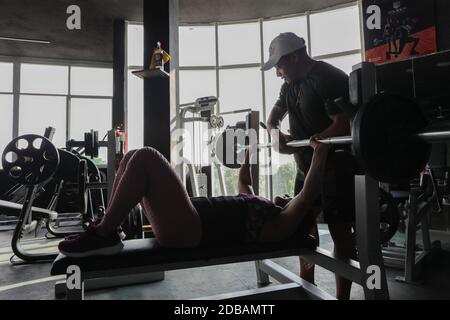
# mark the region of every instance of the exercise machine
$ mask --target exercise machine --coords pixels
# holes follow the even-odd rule
[[[211,142],[213,141],[215,132],[223,126],[224,122],[222,117],[217,115],[215,109],[218,99],[212,96],[198,98],[193,102],[180,105],[180,129],[184,130],[188,124],[192,124],[193,131],[192,142],[192,146],[199,144],[203,145],[201,125],[206,123],[207,127],[207,131],[210,135],[206,143],[209,149],[211,148]],[[185,155],[185,147],[181,151],[182,162],[181,167],[181,174],[184,184],[187,188],[189,195],[193,197],[204,196],[212,196],[212,187],[211,166],[202,166],[202,155],[192,148],[192,159],[188,159]],[[181,136],[179,142],[181,144],[186,140]],[[203,148],[197,148],[198,151]]]

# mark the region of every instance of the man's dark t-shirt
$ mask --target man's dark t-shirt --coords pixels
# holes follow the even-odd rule
[[[275,104],[284,109],[289,116],[290,134],[294,140],[307,139],[311,136],[324,130],[333,123],[331,116],[344,112],[333,101],[341,97],[348,99],[349,92],[348,77],[344,72],[324,62],[317,61],[310,70],[304,79],[290,83],[286,83],[282,86],[279,99]],[[345,152],[329,152],[321,195],[321,205],[326,223],[344,223],[354,221],[354,172],[356,165],[348,147],[344,147]],[[312,148],[300,148],[294,155],[298,168],[306,175],[311,163],[313,152]],[[301,175],[297,174],[296,193],[300,191]]]
[[[349,94],[348,77],[344,72],[325,62],[317,61],[311,69],[304,79],[289,83],[284,83],[280,91],[280,96],[275,104],[285,110],[289,114],[290,135],[295,140],[308,139],[313,135],[321,132],[332,124],[331,116],[341,113],[343,111],[334,103],[334,99],[341,97],[347,99]],[[298,167],[303,171],[308,171],[312,156],[312,149],[308,148],[301,148],[298,153],[294,154]]]

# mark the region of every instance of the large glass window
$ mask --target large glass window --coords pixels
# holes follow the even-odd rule
[[[99,68],[73,67],[71,69],[71,95],[105,96],[113,96],[113,69]]]
[[[194,102],[199,97],[213,96],[217,96],[216,89],[216,72],[213,70],[207,70],[185,71],[181,70],[179,73],[179,81],[180,85],[179,94],[180,104]]]
[[[260,39],[260,28],[259,23],[246,23],[242,24],[219,25],[218,30],[219,60],[219,65],[230,65],[254,63],[259,63],[261,58]]]
[[[132,74],[133,70],[129,70],[127,80],[127,126],[128,150],[131,150],[141,148],[143,144],[143,80]],[[136,67],[140,69],[142,68],[144,58],[143,54],[144,46],[143,47],[144,34],[143,25],[129,24],[128,26],[127,41],[127,51],[128,67]]]
[[[262,88],[261,73],[259,68],[244,68],[242,69],[229,69],[221,70],[219,76],[220,82],[219,86],[220,90],[220,111],[223,112],[231,111],[241,109],[250,109],[260,111],[262,111]]]
[[[57,147],[64,147],[66,140],[66,97],[48,96],[24,95],[20,95],[19,112],[19,135],[26,134],[34,134],[43,135],[46,128],[50,126],[56,129],[53,142]]]
[[[213,66],[216,64],[215,45],[215,26],[188,26],[188,27],[179,27],[179,62],[180,66]]]
[[[128,143],[128,149],[131,150],[141,148],[143,145],[143,110],[144,112],[143,103],[143,80],[133,75],[130,70],[128,73],[128,90],[127,94],[128,98],[127,109],[127,121]]]
[[[350,7],[311,14],[310,18],[311,32],[311,55],[316,56],[327,54],[353,50],[361,48],[360,37],[360,31],[358,7],[356,6]]]
[[[54,65],[21,63],[20,88],[18,126],[19,135],[31,133],[42,135],[46,127],[53,126],[56,130],[53,141],[57,147],[64,147],[68,138],[84,140],[83,132],[93,129],[103,136],[111,128],[113,84],[113,73],[111,68],[85,67],[78,67],[67,65]],[[81,99],[85,96],[86,98],[101,97],[104,99]],[[104,153],[103,160],[107,160]]]
[[[5,94],[0,94],[0,151],[0,155],[3,154],[4,147],[12,140],[13,128],[13,96]],[[2,166],[0,160],[0,169]]]
[[[296,169],[296,165],[294,159],[292,155],[288,155],[276,153],[276,151],[272,150],[273,155],[272,160],[273,164],[272,171],[273,175],[272,179],[273,187],[273,192],[274,196],[278,195],[282,196],[287,195],[293,196],[295,179],[297,170]],[[289,116],[286,116],[283,120],[281,124],[281,132],[286,134],[290,134],[289,129]]]
[[[128,43],[127,52],[128,66],[142,66],[144,60],[143,56],[144,46],[143,40],[144,38],[144,34],[143,25],[130,24],[128,25],[127,40],[127,45]]]
[[[79,140],[84,140],[84,133],[91,130],[98,131],[98,137],[100,141],[106,140],[107,133],[111,128],[111,121],[112,123],[111,115],[112,103],[111,99],[85,99],[73,98],[71,100],[70,117],[71,121],[70,134],[70,139]],[[107,161],[107,152],[106,148],[100,148],[99,153],[99,158],[105,162]]]
[[[50,94],[68,94],[68,66],[38,65],[40,64],[22,64],[21,67],[20,85],[21,93]]]
[[[358,54],[354,54],[336,57],[333,58],[323,59],[323,61],[327,62],[342,70],[349,75],[352,70],[352,66],[353,66],[358,63],[361,62],[361,55],[359,52]]]
[[[293,32],[305,39],[306,43],[312,45],[307,49],[313,58],[325,61],[350,74],[353,65],[361,61],[359,14],[357,4],[342,8],[303,14],[296,16],[243,23],[196,26],[183,26],[179,28],[180,58],[179,87],[180,103],[192,102],[196,97],[217,94],[219,99],[219,109],[222,114],[244,109],[260,110],[260,120],[265,122],[278,97],[283,81],[276,76],[275,69],[263,74],[259,68],[261,62],[268,59],[269,46],[274,37],[283,32]],[[260,194],[267,196],[273,192],[273,195],[293,195],[296,172],[296,167],[293,156],[278,154],[272,150],[272,170],[267,169],[269,151],[265,149],[260,151]],[[237,178],[238,170],[222,167],[221,171],[224,175],[224,180],[228,194],[236,193]],[[245,113],[224,114],[225,126],[230,125],[234,126],[236,122],[245,120]],[[216,195],[220,193],[218,172],[214,171],[215,180],[214,191]],[[287,116],[283,121],[281,128],[284,133],[289,133],[289,124]],[[265,143],[268,139],[266,131],[260,130],[260,142]],[[193,146],[189,145],[190,150],[185,153],[195,154],[199,144]],[[268,177],[264,174],[272,172],[272,186],[267,185]],[[270,193],[266,186],[272,188]],[[214,38],[217,29],[217,39]],[[213,61],[218,57],[218,62]]]
[[[7,92],[12,92],[13,90],[13,64],[11,63],[0,63],[0,92],[6,93]]]
[[[269,55],[269,47],[272,40],[281,33],[288,32],[292,32],[305,39],[305,42],[308,43],[308,34],[306,16],[301,16],[297,17],[271,20],[263,22],[264,50],[264,59],[267,60]]]

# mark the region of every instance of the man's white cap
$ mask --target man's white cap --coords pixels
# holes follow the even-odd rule
[[[305,47],[305,40],[302,38],[291,32],[287,32],[280,34],[272,40],[269,49],[269,59],[261,68],[262,71],[267,71],[273,67],[279,62],[280,58],[295,51]]]

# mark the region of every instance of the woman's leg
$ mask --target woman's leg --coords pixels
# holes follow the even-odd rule
[[[102,222],[98,225],[98,233],[105,235],[114,232],[135,205],[142,201],[146,215],[152,225],[155,236],[162,245],[173,247],[191,247],[197,245],[201,238],[201,221],[189,198],[186,190],[170,164],[159,152],[152,148],[143,148],[133,153],[126,163],[117,183],[115,190]]]
[[[125,154],[123,158],[120,162],[119,167],[116,173],[110,195],[108,195],[108,207],[110,203],[112,198],[113,198],[116,191],[118,185],[122,177],[127,165],[129,160],[132,156],[137,150],[131,150]]]

